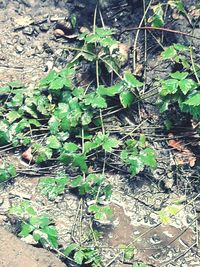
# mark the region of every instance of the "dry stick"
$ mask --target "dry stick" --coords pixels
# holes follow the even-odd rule
[[[183,35],[193,38],[200,40],[200,37],[194,36],[189,33],[182,32],[180,31],[167,28],[161,27],[157,27],[145,26],[143,27],[135,27],[127,28],[123,29],[120,33],[121,34],[127,31],[140,30],[155,30],[167,32]]]
[[[137,30],[134,42],[133,49],[133,71],[135,71],[136,65],[136,51],[137,43],[139,35],[140,29],[142,29],[142,27],[141,27],[143,23],[144,19],[145,21],[146,15],[147,13],[150,8],[151,4],[152,4],[152,0],[150,0],[150,1],[144,13],[139,25],[136,30]]]
[[[196,70],[194,61],[193,56],[193,50],[191,45],[190,47],[190,55],[192,66],[194,73],[195,76],[198,83],[200,84],[200,79],[199,78]]]
[[[144,82],[142,91],[144,95],[146,85],[147,77],[147,30],[145,30],[144,37],[144,76],[143,74],[144,78]],[[145,12],[146,4],[146,0],[143,0],[143,4],[144,14]],[[146,18],[145,16],[144,23],[146,27]]]
[[[162,262],[164,263],[160,265],[160,267],[164,267],[169,266],[167,265],[171,262],[173,262],[177,260],[187,254],[192,248],[196,246],[196,242],[189,247],[188,248],[188,249],[184,251],[184,252],[180,254],[176,257],[166,262]]]

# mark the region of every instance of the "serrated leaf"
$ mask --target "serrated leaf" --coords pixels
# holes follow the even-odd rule
[[[74,143],[70,142],[65,142],[67,143],[64,143],[63,147],[65,151],[67,151],[71,153],[73,153],[77,151],[78,150],[78,146]]]
[[[184,95],[185,95],[190,91],[196,87],[196,83],[191,79],[187,79],[179,81],[179,86]]]
[[[122,91],[124,92],[120,93],[120,101],[123,107],[125,108],[130,107],[133,102],[134,102],[135,98],[135,97],[133,93],[128,91]]]
[[[152,168],[154,168],[158,165],[157,164],[155,157],[155,153],[154,150],[150,148],[147,148],[145,149],[140,152],[140,156],[143,163],[148,166]]]
[[[181,72],[177,71],[175,72],[170,74],[170,75],[173,79],[182,80],[186,78],[189,74],[188,72]]]
[[[49,243],[50,243],[53,248],[57,248],[58,246],[58,234],[56,228],[53,226],[47,226],[43,228],[42,231],[43,233],[47,234]]]
[[[47,138],[47,142],[46,142],[48,147],[54,149],[59,149],[61,147],[61,143],[60,142],[55,135],[52,135]]]
[[[165,96],[169,94],[175,94],[177,92],[179,84],[179,81],[175,79],[168,79],[163,81],[162,80],[162,84],[161,93],[160,91],[161,96]]]
[[[11,92],[11,88],[8,86],[3,86],[5,87],[0,87],[0,95],[9,94]]]
[[[79,167],[82,172],[87,172],[88,168],[87,164],[86,163],[86,157],[82,154],[75,154],[73,157],[73,161],[72,163],[74,167]]]
[[[175,49],[182,52],[183,51],[189,51],[189,48],[186,46],[178,43],[173,45]]]
[[[128,71],[127,70],[124,74],[124,79],[127,84],[131,87],[139,87],[143,86],[143,83],[137,80],[133,74]]]
[[[170,46],[164,50],[161,54],[161,55],[164,60],[169,59],[171,59],[177,55],[177,53],[174,47],[172,46]]]
[[[114,138],[110,138],[110,137],[106,139],[105,140],[102,145],[103,149],[108,152],[111,152],[113,149],[118,147],[120,143],[120,141]]]
[[[84,253],[80,250],[80,251],[75,252],[74,257],[75,262],[78,264],[82,264],[83,262],[84,257]]]
[[[82,183],[83,177],[79,175],[80,176],[78,176],[71,181],[70,186],[70,187],[75,188],[79,187]]]
[[[49,89],[54,90],[59,90],[63,88],[65,84],[66,81],[62,78],[59,77],[55,79],[50,82],[50,86]]]
[[[101,39],[99,42],[101,46],[106,47],[111,47],[111,46],[119,43],[119,42],[110,37],[106,37],[106,38]]]
[[[48,75],[44,78],[41,80],[39,84],[41,85],[39,86],[49,85],[49,83],[53,81],[53,80],[57,78],[58,74],[53,70],[51,71],[50,71]]]
[[[120,93],[122,88],[123,87],[121,83],[119,83],[110,87],[105,87],[102,85],[97,88],[97,91],[100,95],[105,96],[114,96]]]
[[[92,120],[93,115],[92,112],[86,111],[85,111],[82,116],[81,119],[83,127],[84,126],[90,124]]]
[[[94,108],[106,108],[107,106],[106,100],[102,97],[101,96],[94,93],[89,93],[91,94],[87,94],[85,97],[85,103],[86,105],[90,105]]]
[[[139,157],[131,157],[133,156],[129,157],[128,162],[130,166],[129,169],[130,167],[130,171],[133,176],[134,176],[140,172],[143,171],[144,167],[144,163],[142,161]]]
[[[33,231],[34,227],[31,225],[27,223],[22,223],[21,228],[21,230],[19,234],[17,235],[21,237],[26,237]]]
[[[49,225],[50,221],[48,215],[44,214],[45,215],[41,215],[40,217],[35,216],[37,217],[32,217],[29,219],[29,223],[33,226],[38,228],[39,227],[43,228],[44,227]]]
[[[200,93],[197,93],[195,94],[186,101],[183,103],[188,105],[191,106],[200,106]]]

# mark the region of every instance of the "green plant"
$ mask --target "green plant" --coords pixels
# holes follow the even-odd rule
[[[122,151],[120,156],[123,161],[128,165],[131,173],[134,176],[140,172],[144,170],[145,166],[153,168],[156,168],[157,164],[156,162],[155,153],[153,149],[149,147],[147,147],[145,135],[140,135],[140,139],[138,141],[134,139],[130,139],[126,140],[125,144],[125,148]]]
[[[19,237],[27,237],[28,235],[32,235],[34,240],[44,246],[49,246],[53,248],[57,248],[58,246],[58,236],[56,228],[53,226],[47,214],[37,215],[37,213],[34,209],[30,204],[29,202],[22,202],[18,205],[12,206],[9,211],[10,214],[18,216],[22,221],[21,225],[20,226],[20,231],[18,234]]]
[[[120,244],[122,245],[119,245],[119,249],[123,254],[123,260],[121,261],[125,262],[129,262],[133,259],[135,251],[135,249],[131,247],[124,244]]]
[[[41,178],[39,183],[38,188],[42,195],[46,196],[49,200],[55,200],[56,197],[64,193],[65,189],[69,182],[69,178],[67,177],[55,177],[57,178],[51,177],[44,177],[42,178]]]
[[[72,257],[75,262],[80,265],[89,264],[94,267],[98,267],[102,266],[101,264],[101,260],[99,255],[99,251],[95,248],[90,247],[81,247],[78,245],[74,243],[72,243],[66,249],[65,248],[63,252],[65,256],[69,256]]]
[[[168,47],[161,53],[161,57],[165,60],[171,60],[179,65],[180,70],[169,74],[169,78],[164,80],[160,81],[160,91],[159,89],[160,98],[158,102],[161,112],[168,111],[171,104],[178,105],[181,112],[188,113],[195,119],[199,119],[200,115],[200,103],[199,80],[199,68],[192,59],[190,61],[188,58],[188,54],[190,51],[190,58],[192,58],[192,48],[183,45],[178,43],[179,44],[174,44]]]
[[[12,177],[16,176],[16,169],[14,165],[12,164],[7,163],[3,161],[0,164],[0,182],[2,182],[6,181]]]

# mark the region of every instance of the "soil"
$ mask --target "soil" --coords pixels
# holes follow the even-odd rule
[[[57,258],[52,253],[47,251],[47,250],[39,248],[36,248],[27,244],[20,240],[14,235],[5,230],[1,227],[0,230],[0,240],[1,244],[0,249],[0,266],[5,267],[21,267],[25,266],[38,267],[45,267],[49,266],[54,267],[64,267],[65,265]]]
[[[177,167],[174,158],[178,157],[177,152],[169,148],[166,141],[166,134],[160,126],[164,119],[159,117],[157,108],[155,106],[155,98],[151,96],[141,109],[138,117],[138,110],[134,110],[131,113],[110,117],[105,128],[115,132],[123,128],[131,132],[133,128],[142,123],[141,131],[148,135],[152,146],[158,153],[158,167],[155,171],[147,172],[139,176],[132,178],[122,166],[108,163],[107,179],[113,187],[113,193],[111,201],[114,216],[112,224],[104,227],[98,226],[104,233],[100,248],[103,243],[101,251],[104,265],[111,261],[110,266],[130,266],[129,263],[122,265],[121,260],[112,261],[117,254],[116,250],[119,244],[132,244],[135,249],[135,261],[144,262],[150,266],[167,266],[196,267],[200,266],[200,260],[198,244],[200,224],[197,219],[200,211],[200,203],[198,198],[193,202],[199,191],[199,180],[194,177],[200,172],[198,154],[195,168],[191,168],[186,160],[186,164]],[[81,27],[88,27],[92,24],[95,1],[91,1],[91,6],[87,6],[88,1],[19,0],[15,1],[2,0],[0,6],[0,87],[8,82],[18,80],[27,85],[34,87],[40,79],[52,69],[61,69],[74,57],[74,53],[62,48],[66,45],[77,45],[75,37]],[[79,202],[76,196],[66,190],[64,195],[57,197],[55,201],[51,201],[42,196],[38,190],[38,184],[41,174],[33,169],[21,159],[21,152],[6,151],[1,149],[1,157],[15,164],[19,172],[18,177],[13,181],[0,185],[0,265],[7,267],[28,266],[32,267],[63,266],[68,266],[68,264],[60,262],[53,253],[27,244],[35,245],[29,237],[22,241],[9,232],[17,233],[17,225],[8,214],[9,208],[22,200],[29,200],[39,213],[45,211],[53,219],[59,235],[59,244],[64,247],[71,242],[72,229],[75,223]],[[127,5],[126,1],[120,1],[120,5],[116,5],[116,1],[111,1],[110,5],[102,7],[103,17],[107,25],[121,29],[138,25],[143,15],[141,4],[136,4],[134,10]],[[146,83],[150,89],[155,81],[153,77],[165,78],[168,70],[172,69],[171,65],[161,62],[159,55],[162,49],[154,39],[149,40]],[[199,59],[199,41],[186,36],[155,32],[155,37],[164,40],[166,46],[174,42],[179,42],[185,44],[192,42],[194,49],[194,59],[197,63]],[[173,219],[169,225],[160,224],[158,213],[162,208],[181,200],[181,212]],[[191,32],[191,26],[183,16],[173,19],[169,15],[168,27],[185,32]],[[141,34],[137,48],[138,68],[143,63],[144,53],[143,45],[144,35]],[[134,40],[135,32],[126,32],[120,36],[120,41],[132,44]],[[77,26],[75,30],[70,28],[69,19],[71,14],[77,14]],[[65,37],[55,37],[55,31],[56,27],[62,30],[65,23]],[[79,82],[87,84],[89,77],[82,72],[79,76]],[[183,1],[188,9],[199,1]],[[195,26],[194,31],[194,36],[200,36],[200,26]],[[196,143],[195,149],[200,150],[199,139],[195,139]],[[193,19],[198,24],[199,15],[193,15]],[[192,139],[188,137],[182,141],[187,143]],[[51,173],[56,172],[56,169],[50,169]],[[138,70],[138,78],[141,75]]]

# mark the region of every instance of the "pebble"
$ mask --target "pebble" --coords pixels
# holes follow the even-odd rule
[[[23,34],[31,36],[33,34],[34,30],[34,28],[29,26],[30,27],[25,27],[22,32],[23,32]]]
[[[60,37],[61,37],[65,35],[64,31],[60,29],[55,29],[53,34],[55,35],[53,36]]]
[[[24,50],[23,46],[19,45],[18,44],[15,48],[17,53],[22,53]]]
[[[50,25],[47,23],[40,25],[39,27],[42,32],[46,32],[50,29]]]

